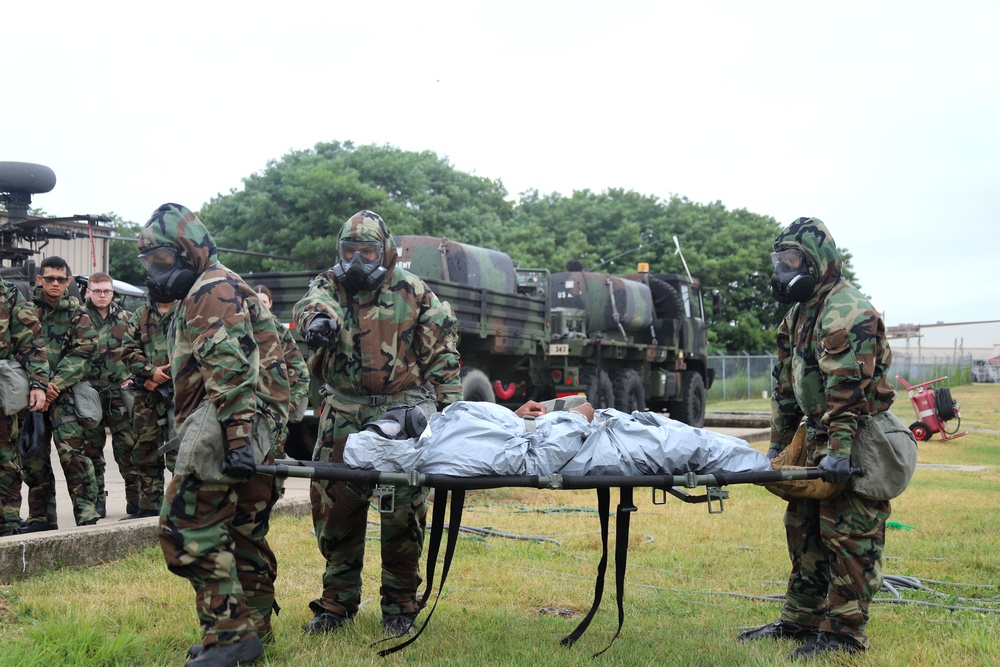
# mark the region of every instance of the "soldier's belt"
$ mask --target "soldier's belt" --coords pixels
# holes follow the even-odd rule
[[[346,402],[362,405],[373,406],[383,405],[403,400],[407,390],[389,395],[360,395],[344,392],[337,389],[328,384],[324,384],[323,391],[324,395],[328,396],[332,396]],[[428,382],[425,386],[429,386]]]

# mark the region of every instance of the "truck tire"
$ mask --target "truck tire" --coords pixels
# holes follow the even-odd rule
[[[705,414],[706,392],[702,376],[696,372],[688,371],[683,374],[681,398],[670,403],[670,414],[671,418],[694,427],[700,428],[704,426]]]
[[[647,282],[652,295],[654,312],[658,319],[676,319],[684,316],[685,311],[683,299],[674,287],[665,281],[650,277]]]
[[[615,372],[612,376],[612,381],[614,400],[614,407],[621,412],[630,413],[634,411],[644,411],[646,408],[644,390],[641,377],[638,372],[632,369],[623,369]]]
[[[463,401],[469,401],[495,403],[496,399],[492,386],[488,377],[485,373],[477,369],[470,369],[462,375]]]
[[[595,409],[614,407],[614,389],[608,374],[602,369],[587,365],[580,370],[580,384],[585,390],[587,399]]]

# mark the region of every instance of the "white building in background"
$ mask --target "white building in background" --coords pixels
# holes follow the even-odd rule
[[[973,360],[986,360],[1000,355],[1000,319],[973,322],[924,324],[905,324],[887,328],[887,332],[894,355],[903,354],[919,358],[955,359],[971,355]]]

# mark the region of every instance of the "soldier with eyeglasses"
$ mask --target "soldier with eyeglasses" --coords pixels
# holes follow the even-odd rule
[[[98,335],[89,316],[77,298],[67,293],[72,274],[65,260],[56,256],[43,259],[36,277],[37,286],[33,294],[33,304],[42,328],[49,368],[49,380],[46,392],[46,420],[64,472],[77,525],[94,525],[99,517],[97,510],[98,491],[93,463],[84,450],[83,427],[77,418],[72,387],[86,377],[87,367],[97,348]],[[50,445],[45,443],[38,455],[21,462],[28,493],[29,516],[21,534],[57,529],[56,494],[54,477],[50,461]]]

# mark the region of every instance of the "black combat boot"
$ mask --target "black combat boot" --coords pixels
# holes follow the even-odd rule
[[[800,659],[808,659],[826,654],[841,652],[852,654],[863,653],[866,649],[853,638],[846,635],[823,632],[819,632],[816,640],[798,647],[791,652],[789,657],[793,660]]]
[[[53,530],[57,530],[58,528],[57,524],[52,524],[45,522],[29,522],[23,527],[19,528],[18,534],[27,534]]]
[[[410,612],[412,613],[390,614],[383,614],[383,619],[382,623],[384,631],[389,635],[395,637],[401,637],[408,634],[412,634],[415,631],[414,622],[419,612]]]
[[[763,639],[771,639],[788,638],[802,642],[814,642],[818,636],[818,629],[799,625],[795,623],[779,620],[770,624],[741,633],[737,639],[742,643]]]
[[[235,667],[253,662],[263,654],[264,650],[263,644],[255,634],[249,639],[232,644],[213,644],[206,648],[202,648],[198,655],[185,663],[185,667]]]
[[[154,517],[158,517],[159,513],[157,510],[140,508],[138,510],[118,520],[121,521],[136,519]]]

